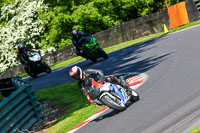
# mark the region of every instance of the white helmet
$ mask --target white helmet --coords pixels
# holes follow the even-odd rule
[[[20,49],[24,48],[24,45],[21,43],[20,43],[16,46]]]
[[[72,35],[77,35],[78,31],[77,33],[77,30],[72,30],[71,34],[72,32]]]

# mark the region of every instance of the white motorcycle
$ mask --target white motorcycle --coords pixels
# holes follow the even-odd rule
[[[132,92],[131,95],[128,95],[124,88],[119,85],[111,83],[108,83],[104,81],[99,83],[97,82],[92,78],[90,78],[91,86],[91,87],[89,90],[89,95],[91,99],[98,103],[106,105],[111,108],[115,110],[122,111],[126,109],[126,105],[130,102],[135,102],[139,100],[139,96],[137,92],[134,90],[130,88]]]
[[[29,58],[30,62],[29,65],[25,66],[25,70],[27,74],[28,73],[31,77],[36,78],[38,74],[43,73],[41,72],[51,73],[51,69],[46,63],[42,61],[42,57],[39,52],[31,52],[28,58]]]

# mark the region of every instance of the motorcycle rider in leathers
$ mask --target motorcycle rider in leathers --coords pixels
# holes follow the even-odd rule
[[[72,32],[72,42],[73,44],[76,48],[76,52],[77,56],[81,56],[85,58],[87,58],[85,53],[83,53],[83,49],[82,44],[85,42],[89,42],[90,41],[89,37],[91,36],[93,36],[87,33],[81,32],[76,31],[78,30],[72,30],[71,34]]]
[[[93,94],[89,94],[90,92],[88,93],[86,88],[90,87],[91,85],[89,79],[90,78],[94,78],[94,80],[98,82],[105,81],[111,83],[118,84],[123,87],[124,87],[127,92],[128,95],[132,94],[131,93],[131,91],[128,86],[128,82],[127,84],[125,81],[115,78],[117,77],[111,76],[105,77],[102,71],[100,70],[93,69],[89,69],[82,71],[83,70],[80,67],[76,66],[72,67],[69,73],[71,77],[78,81],[78,85],[81,90],[87,98],[90,103],[96,102],[99,106],[100,105],[102,104],[98,102],[100,101],[95,101],[91,99],[96,99],[99,95],[98,91],[94,90],[91,93]]]
[[[26,66],[29,65],[30,62],[28,56],[27,52],[29,51],[30,52],[34,52],[34,51],[30,49],[27,47],[26,47],[21,43],[20,43],[16,46],[18,47],[18,51],[17,56],[19,60],[22,64]]]

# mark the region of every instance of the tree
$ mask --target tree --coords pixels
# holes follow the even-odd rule
[[[14,2],[2,7],[1,10],[1,16],[0,20],[1,22],[5,21],[5,26],[0,26],[0,72],[2,72],[9,68],[10,68],[17,65],[18,64],[17,57],[17,52],[16,47],[17,49],[17,44],[20,42],[24,43],[25,45],[31,48],[37,48],[39,43],[38,40],[40,40],[40,36],[44,31],[43,23],[42,21],[37,19],[38,13],[39,10],[43,10],[44,12],[47,7],[44,5],[42,0],[37,0],[33,1],[29,0],[17,0]]]

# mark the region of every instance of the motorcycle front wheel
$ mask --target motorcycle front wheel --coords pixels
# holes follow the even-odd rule
[[[108,95],[107,94],[103,96],[102,96],[101,100],[104,104],[113,109],[118,111],[122,111],[126,109],[126,106],[119,100],[115,100]]]
[[[42,62],[44,69],[45,72],[49,74],[51,73],[51,68],[48,66],[49,65],[44,62]]]

